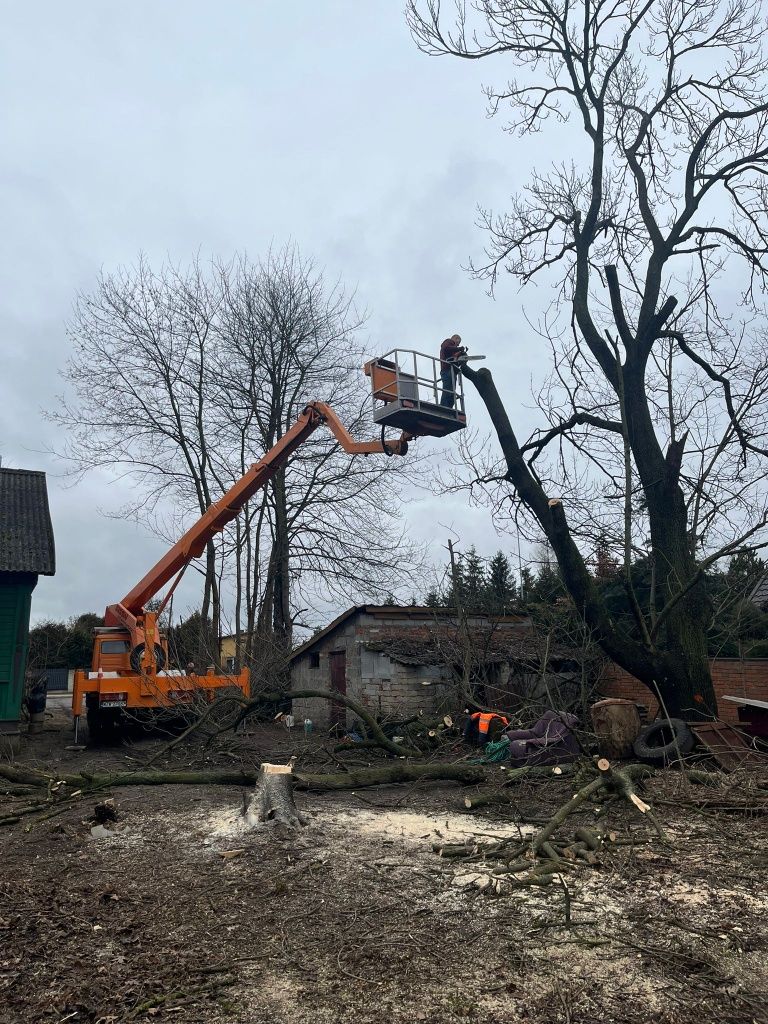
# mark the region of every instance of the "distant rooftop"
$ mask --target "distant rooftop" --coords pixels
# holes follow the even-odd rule
[[[0,572],[23,573],[32,573],[40,575],[53,575],[55,571],[55,552],[53,531],[50,517],[45,473],[20,469],[0,468]]]
[[[764,574],[758,581],[749,596],[749,600],[755,605],[763,611],[768,610],[768,574]]]

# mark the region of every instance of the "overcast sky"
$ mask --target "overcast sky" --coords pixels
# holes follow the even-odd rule
[[[3,214],[0,235],[0,324],[4,357],[0,365],[0,455],[5,466],[46,470],[57,549],[57,575],[39,582],[32,610],[36,620],[99,610],[125,593],[164,551],[141,526],[104,516],[122,505],[128,485],[97,474],[74,486],[63,480],[63,467],[48,452],[57,441],[40,410],[54,406],[68,346],[64,328],[76,291],[93,287],[97,274],[133,262],[142,250],[153,264],[248,251],[253,257],[289,240],[357,291],[360,304],[370,311],[366,343],[372,352],[397,346],[433,350],[444,336],[458,330],[474,352],[484,352],[519,425],[530,424],[529,377],[542,375],[546,360],[522,317],[522,299],[509,279],[493,299],[461,267],[482,253],[483,234],[476,226],[476,204],[500,209],[523,182],[532,159],[544,157],[536,137],[522,144],[486,118],[482,82],[506,74],[502,65],[423,56],[409,36],[399,3],[388,0],[326,0],[291,4],[234,0],[220,4],[172,0],[115,5],[88,0],[5,5],[0,46],[0,167]],[[463,501],[421,495],[408,502],[407,517],[416,539],[432,540],[438,560],[449,527],[490,555],[499,545],[486,511],[468,509]],[[468,412],[475,425],[487,427],[478,399],[470,390]],[[438,458],[453,441],[428,441]],[[178,598],[177,609],[196,598],[190,588]],[[526,308],[536,307],[534,294],[525,297]]]

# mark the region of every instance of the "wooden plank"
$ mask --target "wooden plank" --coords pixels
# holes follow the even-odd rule
[[[768,763],[768,758],[751,748],[742,734],[731,726],[720,722],[711,723],[689,723],[689,726],[701,744],[708,750],[724,770],[731,771],[746,767],[765,767]]]
[[[731,702],[746,706],[759,708],[768,710],[768,702],[750,698],[724,695],[720,698]]]

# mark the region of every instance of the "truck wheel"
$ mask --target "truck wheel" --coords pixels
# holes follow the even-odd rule
[[[145,644],[141,643],[132,649],[130,656],[130,663],[132,668],[135,672],[139,673],[141,669],[141,663],[145,648]],[[156,668],[159,673],[165,668],[166,660],[165,652],[160,644],[155,644],[154,648]]]
[[[662,719],[645,726],[640,732],[633,746],[634,753],[640,760],[653,765],[662,766],[674,761],[680,756],[689,753],[695,745],[695,737],[686,724],[679,718]]]
[[[98,708],[88,708],[86,713],[87,731],[87,742],[99,745],[104,737],[104,721],[103,716]]]
[[[109,742],[119,735],[119,724],[120,720],[111,709],[102,709],[95,703],[86,703],[87,742],[94,745],[101,745]]]

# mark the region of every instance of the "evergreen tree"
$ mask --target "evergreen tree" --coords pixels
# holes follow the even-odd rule
[[[466,602],[466,586],[465,577],[464,560],[462,556],[456,557],[453,565],[449,567],[450,577],[445,596],[445,605],[449,608],[454,611],[460,606],[465,608]]]
[[[524,567],[521,572],[521,600],[524,602],[529,602],[534,599],[535,583],[535,578],[529,567]]]
[[[733,556],[724,572],[709,572],[706,582],[708,593],[711,597],[714,612],[708,633],[709,653],[714,656],[729,657],[765,657],[768,652],[768,617],[763,606],[759,607],[749,598],[754,588],[766,572],[766,562],[753,551],[743,551]]]
[[[93,613],[84,613],[65,622],[45,622],[30,630],[29,639],[29,665],[36,669],[56,667],[77,668],[89,668],[91,664],[94,627],[103,625],[103,618]]]
[[[485,592],[487,586],[485,566],[482,559],[473,545],[462,559],[463,567],[463,601],[466,611],[475,612],[483,610]]]
[[[444,601],[439,591],[433,586],[427,593],[425,599],[425,605],[430,608],[439,608],[443,606]]]
[[[485,602],[486,609],[493,614],[505,614],[510,611],[517,601],[517,585],[509,561],[502,551],[498,551],[491,560],[488,571]]]
[[[766,572],[766,562],[758,556],[756,552],[750,550],[737,553],[731,558],[725,576],[725,583],[729,591],[744,597],[748,596],[759,580]]]
[[[536,602],[551,604],[555,602],[557,598],[566,595],[559,572],[555,566],[548,564],[544,564],[540,568],[535,578],[531,595],[531,599]]]
[[[204,619],[200,612],[196,611],[167,631],[170,661],[173,666],[183,668],[193,663],[197,671],[205,671],[208,665],[218,661],[218,642],[212,620],[208,617]]]

